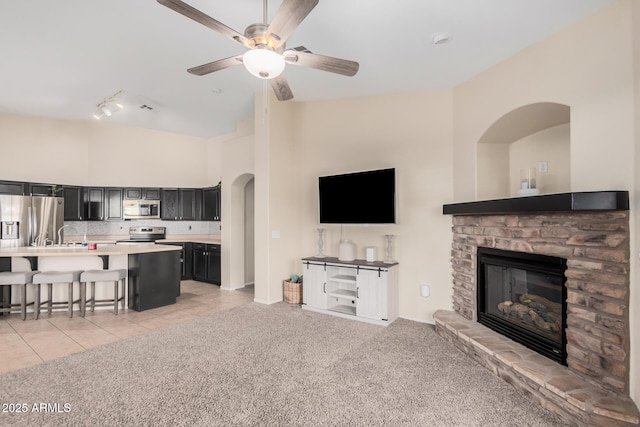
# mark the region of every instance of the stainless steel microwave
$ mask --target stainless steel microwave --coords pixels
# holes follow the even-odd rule
[[[123,200],[123,219],[149,219],[160,218],[160,200]]]

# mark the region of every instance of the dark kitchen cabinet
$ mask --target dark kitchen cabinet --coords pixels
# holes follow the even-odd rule
[[[194,243],[192,246],[193,279],[198,281],[221,285],[221,249],[220,245],[214,244],[208,244]]]
[[[123,198],[126,200],[138,200],[142,199],[147,200],[160,200],[161,196],[159,188],[138,188],[125,188]]]
[[[220,185],[216,187],[202,189],[202,219],[206,221],[221,221],[221,192]]]
[[[143,188],[141,189],[142,195],[142,199],[147,200],[160,200],[161,197],[159,188]]]
[[[64,199],[64,221],[81,221],[84,219],[83,208],[84,205],[83,200],[83,188],[78,186],[63,186],[62,192],[61,194]]]
[[[50,184],[29,183],[28,194],[34,196],[56,196],[61,197],[62,187]]]
[[[122,205],[123,195],[123,188],[104,188],[104,201],[105,205],[104,212],[104,219],[108,221],[113,220],[123,220],[123,209]]]
[[[84,193],[85,215],[86,220],[100,221],[104,219],[104,188],[86,187]]]
[[[197,220],[201,218],[199,212],[201,204],[197,200],[197,196],[201,190],[193,189],[161,189],[161,203],[160,207],[161,213],[161,219],[168,220]]]
[[[28,187],[27,189],[28,184],[24,182],[6,181],[0,181],[0,194],[7,195],[23,195],[27,194]]]

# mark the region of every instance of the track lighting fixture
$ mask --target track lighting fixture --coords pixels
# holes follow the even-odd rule
[[[118,92],[111,96],[106,98],[97,105],[97,109],[93,115],[93,117],[99,120],[105,117],[111,117],[113,113],[117,112],[123,109],[123,105],[117,100],[118,96],[122,94],[122,91],[118,91]]]

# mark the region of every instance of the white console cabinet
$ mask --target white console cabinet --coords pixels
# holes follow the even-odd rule
[[[303,258],[303,309],[359,320],[382,325],[387,325],[398,317],[398,270],[397,263],[389,264],[378,262],[367,262],[363,260],[355,260],[350,262],[340,261],[336,258]]]

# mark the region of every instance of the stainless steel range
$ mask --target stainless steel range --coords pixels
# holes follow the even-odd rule
[[[137,226],[135,227],[129,227],[129,239],[116,241],[116,244],[139,244],[143,243],[150,244],[155,244],[156,240],[166,239],[166,227],[151,227]]]

